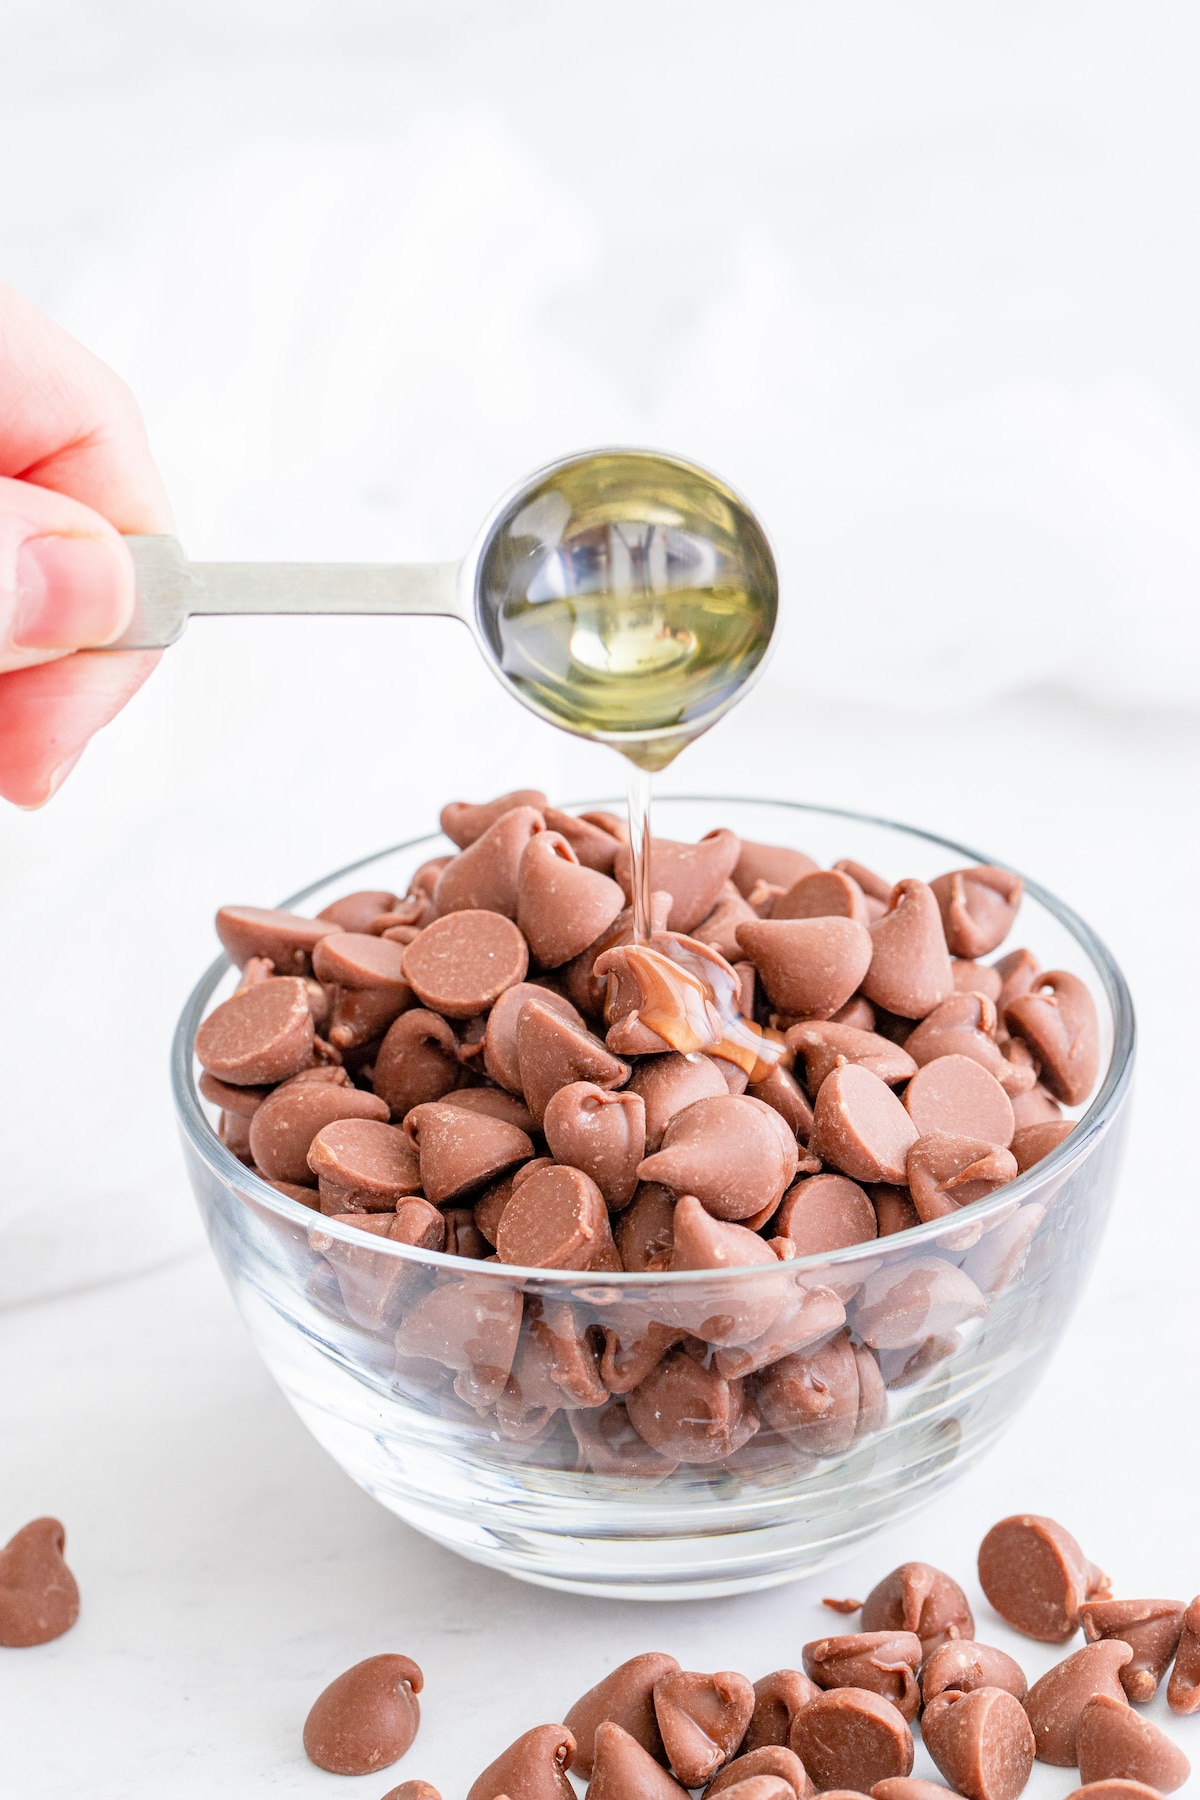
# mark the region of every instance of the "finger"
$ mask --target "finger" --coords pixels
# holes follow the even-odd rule
[[[135,600],[135,578],[130,551],[112,525],[89,508],[65,496],[19,481],[0,478],[0,672],[60,657],[73,649],[101,645],[120,636],[132,616]]]
[[[38,807],[51,797],[79,758],[89,739],[116,715],[151,672],[159,658],[159,652],[114,652],[94,651],[0,675],[0,797],[27,808]]]
[[[170,506],[151,455],[141,415],[130,391],[115,373],[19,295],[0,284],[0,474],[73,496],[106,517],[122,532],[160,533],[174,530]]]

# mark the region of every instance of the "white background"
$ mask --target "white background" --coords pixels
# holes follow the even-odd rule
[[[1200,764],[1200,203],[1197,15],[1184,4],[887,4],[688,0],[166,5],[0,0],[0,272],[118,367],[140,394],[188,548],[197,556],[440,558],[462,550],[494,496],[540,460],[600,441],[650,442],[710,463],[749,495],[777,541],[787,609],[778,654],[755,696],[668,774],[665,789],[770,793],[872,809],[962,838],[1040,876],[1107,937],[1133,984],[1143,1033],[1137,1120],[1118,1211],[1074,1333],[1030,1409],[980,1473],[844,1573],[756,1599],[655,1612],[537,1595],[428,1549],[351,1488],[292,1421],[260,1370],[202,1247],[174,1143],[163,1065],[174,1015],[212,948],[209,919],[220,900],[268,901],[346,859],[431,826],[442,800],[534,783],[563,798],[615,789],[615,759],[544,728],[507,701],[452,622],[199,622],[43,814],[0,813],[0,1370],[0,1537],[40,1510],[63,1514],[86,1595],[82,1624],[54,1647],[4,1655],[0,1771],[21,1796],[320,1794],[340,1787],[297,1760],[298,1726],[317,1688],[349,1661],[389,1646],[416,1655],[431,1674],[425,1733],[405,1768],[455,1796],[509,1734],[552,1714],[621,1655],[661,1644],[694,1666],[777,1667],[826,1626],[820,1593],[861,1590],[902,1555],[926,1555],[966,1574],[982,1530],[1004,1508],[1059,1512],[1128,1593],[1200,1588],[1192,972],[1200,920],[1196,801]],[[1067,1792],[1069,1772],[1038,1773],[1044,1795]]]

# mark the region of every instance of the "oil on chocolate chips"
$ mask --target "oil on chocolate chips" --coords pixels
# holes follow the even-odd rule
[[[196,1034],[202,1093],[219,1108],[221,1141],[283,1195],[327,1216],[310,1234],[357,1328],[396,1336],[398,1380],[443,1384],[514,1443],[555,1439],[589,1471],[658,1480],[680,1466],[740,1468],[770,1441],[799,1458],[840,1454],[887,1420],[888,1392],[936,1368],[1022,1264],[1041,1213],[1024,1207],[964,1260],[931,1252],[897,1270],[891,1260],[861,1283],[795,1290],[779,1266],[963,1214],[1057,1148],[1098,1074],[1098,1031],[1089,990],[1070,971],[1042,971],[1028,949],[997,953],[1020,913],[1020,879],[986,865],[898,883],[847,860],[826,871],[794,849],[749,843],[720,828],[693,845],[654,840],[651,941],[634,946],[625,826],[611,814],[561,814],[535,789],[480,804],[451,802],[441,819],[455,851],[422,865],[404,895],[369,889],[334,900],[316,921],[278,909],[222,908],[217,932],[243,978]],[[565,1380],[517,1295],[484,1301],[476,1285],[397,1262],[393,1245],[523,1268],[633,1275],[762,1267],[761,1282],[635,1325],[579,1311],[561,1340],[590,1377]],[[910,1623],[914,1602],[868,1600],[862,1631],[916,1631],[928,1655],[932,1627]],[[1063,1587],[1056,1622],[1089,1594]]]

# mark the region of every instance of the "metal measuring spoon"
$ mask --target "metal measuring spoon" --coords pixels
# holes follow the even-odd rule
[[[560,727],[613,744],[647,768],[662,766],[727,710],[759,672],[774,628],[778,598],[776,566],[764,532],[748,506],[716,476],[676,459],[643,450],[606,450],[567,457],[540,470],[501,499],[460,564],[365,564],[190,563],[177,539],[165,536],[129,536],[137,577],[138,614],[112,649],[155,648],[174,643],[193,614],[432,614],[458,618],[468,626],[496,675],[527,707]]]

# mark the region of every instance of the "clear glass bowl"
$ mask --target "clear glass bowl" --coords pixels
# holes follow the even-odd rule
[[[211,1108],[198,1096],[192,1042],[201,1017],[234,986],[227,960],[214,962],[188,1000],[173,1045],[173,1080],[187,1166],[213,1246],[247,1325],[272,1374],[315,1437],[359,1484],[416,1529],[467,1557],[559,1589],[635,1598],[690,1598],[764,1587],[814,1570],[917,1507],[979,1459],[1034,1387],[1080,1296],[1112,1201],[1128,1109],[1134,1045],[1133,1009],[1123,977],[1102,943],[1065,905],[1031,882],[1009,948],[1027,943],[1045,967],[1070,967],[1090,984],[1103,1032],[1102,1084],[1065,1142],[1020,1179],[953,1217],[827,1255],[713,1276],[548,1273],[418,1251],[324,1219],[254,1176],[217,1139]],[[846,1324],[816,1372],[838,1398],[823,1416],[804,1412],[805,1362],[787,1366],[799,1379],[783,1389],[760,1368],[744,1380],[745,1412],[714,1433],[703,1407],[676,1446],[684,1461],[646,1451],[619,1400],[600,1405],[578,1345],[615,1332],[625,1367],[649,1329],[706,1332],[726,1373],[796,1348],[797,1360],[815,1353],[804,1333],[835,1331],[843,1308]],[[870,817],[780,802],[691,797],[656,802],[655,831],[688,840],[722,824],[747,838],[802,847],[824,863],[849,856],[896,880],[988,859],[949,841]],[[435,834],[367,858],[306,889],[288,904],[311,913],[354,886],[405,890],[410,872],[451,845]],[[518,1381],[504,1382],[514,1343]]]

